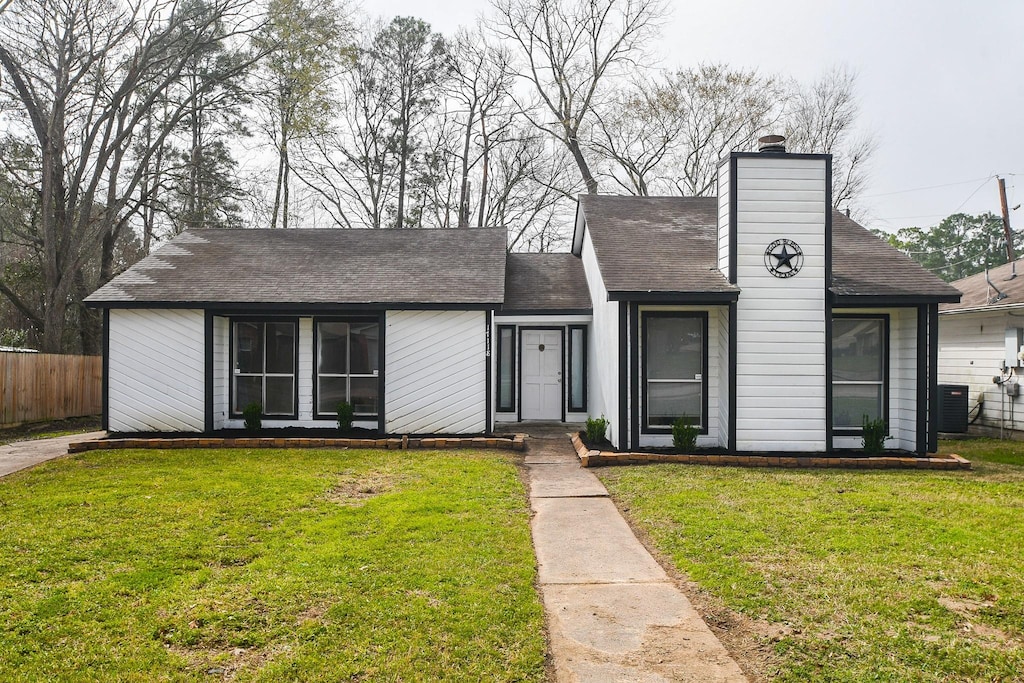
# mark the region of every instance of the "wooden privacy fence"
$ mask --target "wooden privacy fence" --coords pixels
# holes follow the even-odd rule
[[[28,422],[102,414],[102,358],[97,356],[84,356],[7,352],[0,352],[0,428]]]

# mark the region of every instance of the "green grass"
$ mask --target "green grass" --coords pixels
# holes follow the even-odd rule
[[[543,609],[534,588],[535,564],[530,539],[526,496],[511,457],[497,452],[253,450],[102,451],[55,461],[0,481],[0,680],[205,680],[216,679],[294,681],[544,680]]]
[[[972,472],[741,469],[670,465],[596,470],[617,500],[673,563],[726,607],[778,626],[782,635],[771,640],[771,679],[783,681],[1024,681],[1024,444],[983,440],[943,443],[942,451],[959,453],[976,463]]]

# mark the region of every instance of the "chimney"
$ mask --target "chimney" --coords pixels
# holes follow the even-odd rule
[[[785,137],[781,135],[768,135],[758,138],[758,144],[759,152],[765,154],[786,154],[785,141]]]

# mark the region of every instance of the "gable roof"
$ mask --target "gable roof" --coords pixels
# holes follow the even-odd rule
[[[640,298],[653,292],[677,294],[708,293],[725,295],[741,291],[739,287],[731,284],[718,269],[718,199],[703,197],[649,197],[580,195],[579,207],[591,238],[606,288],[620,298]],[[960,294],[957,290],[840,212],[832,210],[832,279],[829,289],[834,295],[848,301],[871,299],[953,301]]]
[[[270,304],[337,304],[500,305],[505,296],[505,229],[474,228],[470,229],[405,229],[383,230],[308,229],[208,229],[184,232],[86,298],[91,305],[171,304],[186,305],[263,303]]]
[[[505,312],[570,312],[589,313],[592,307],[581,259],[569,253],[509,253],[506,258]]]
[[[959,303],[940,304],[940,313],[959,313],[1017,308],[1024,305],[1024,257],[1013,263],[1007,263],[988,270],[988,279],[984,271],[950,283],[963,294]],[[995,288],[990,287],[988,280],[990,279]],[[1000,292],[1005,296],[998,298]]]

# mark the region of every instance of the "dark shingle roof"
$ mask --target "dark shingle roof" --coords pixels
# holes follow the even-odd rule
[[[644,197],[602,195],[580,195],[580,203],[595,250],[606,289],[610,292],[632,292],[723,293],[738,292],[739,288],[729,283],[717,268],[717,200],[712,198]]]
[[[537,311],[552,310],[589,312],[592,307],[581,260],[572,254],[562,253],[509,253],[506,262],[505,311]]]
[[[717,232],[718,206],[716,198],[643,197],[582,195],[580,201],[606,288],[611,292],[641,293],[652,292],[736,292],[739,288],[730,284],[717,268]],[[845,297],[913,297],[940,301],[956,299],[956,290],[840,212],[833,210],[832,293]]]
[[[940,304],[940,312],[964,312],[974,310],[988,310],[1019,307],[1024,305],[1024,259],[1018,259],[1015,267],[1011,262],[988,270],[988,277],[994,285],[995,289],[989,286],[985,271],[950,283],[962,293],[960,303]],[[1006,296],[997,299],[1000,291]],[[1012,277],[1016,271],[1016,277]]]
[[[477,228],[469,229],[345,230],[282,230],[260,229],[232,230],[209,229],[183,233],[86,298],[89,304],[114,305],[136,302],[151,303],[248,303],[252,302],[314,304],[499,304],[505,299],[505,229]]]

